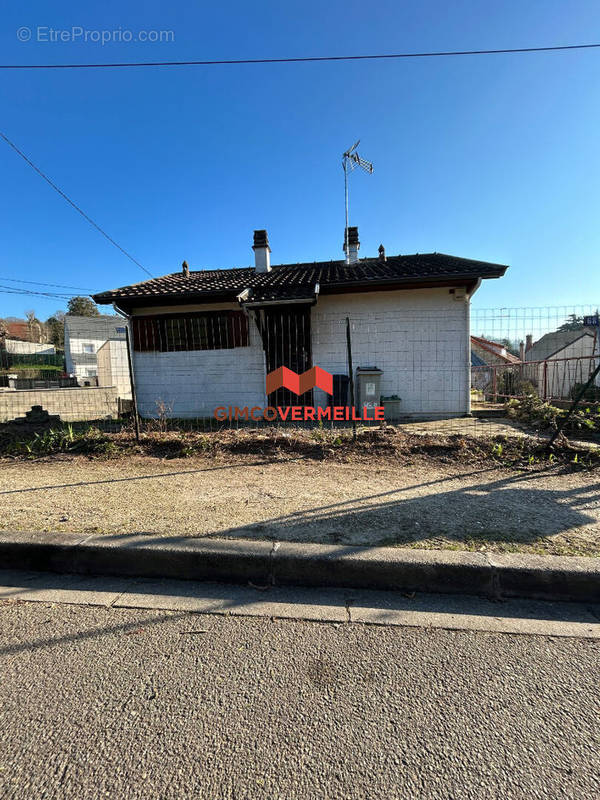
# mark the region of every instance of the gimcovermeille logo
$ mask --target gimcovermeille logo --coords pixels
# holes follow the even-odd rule
[[[219,406],[214,411],[214,417],[220,421],[230,420],[277,421],[321,421],[325,420],[342,421],[384,421],[384,406],[377,406],[372,409],[373,415],[369,416],[369,408],[358,409],[353,406],[346,406],[329,404],[325,407],[305,405],[255,407]],[[318,366],[313,367],[301,374],[295,372],[284,365],[266,375],[266,395],[271,395],[279,389],[283,388],[298,396],[303,395],[314,388],[320,389],[330,396],[334,394],[332,374]]]

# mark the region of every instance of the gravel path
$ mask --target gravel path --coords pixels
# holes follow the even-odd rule
[[[546,799],[591,800],[600,796],[599,672],[598,643],[584,640],[355,625],[335,625],[151,611],[134,611],[37,604],[11,604],[0,607],[0,796],[6,800],[95,800],[102,797],[141,800],[193,798],[212,800],[366,800],[496,800]]]
[[[522,550],[540,553],[600,555],[600,474],[596,471],[562,473],[558,470],[526,472],[452,465],[429,466],[393,464],[389,461],[350,463],[303,460],[270,462],[245,460],[232,464],[206,458],[164,461],[148,457],[134,457],[111,461],[94,461],[83,458],[56,459],[45,462],[3,462],[0,472],[1,529],[64,531],[103,533],[143,532],[161,535],[227,536],[354,544],[378,544],[438,548],[490,549],[496,551]]]

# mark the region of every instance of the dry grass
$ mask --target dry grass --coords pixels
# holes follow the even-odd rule
[[[129,434],[110,435],[111,457],[58,454],[39,459],[11,458],[0,462],[0,493],[3,511],[0,529],[60,530],[120,536],[136,532],[165,536],[221,536],[357,544],[586,555],[600,555],[600,488],[597,452],[560,443],[549,460],[544,451],[544,443],[522,437],[471,438],[457,435],[439,436],[408,434],[388,428],[362,432],[356,441],[332,431],[290,431],[243,430],[206,434],[157,433],[144,436],[139,446]]]
[[[499,433],[490,436],[449,433],[412,432],[404,428],[399,429],[389,426],[359,430],[355,440],[348,430],[315,429],[245,428],[206,432],[157,431],[143,433],[138,443],[131,432],[108,433],[92,428],[77,433],[51,430],[25,440],[11,438],[10,446],[4,446],[4,456],[14,458],[36,458],[67,453],[87,455],[96,458],[124,458],[141,455],[161,459],[173,459],[207,456],[222,461],[235,458],[295,459],[299,458],[344,463],[362,462],[412,464],[498,465],[526,469],[560,465],[570,469],[594,468],[600,464],[600,447],[579,442],[574,443],[562,437],[548,453],[545,440],[528,436]]]

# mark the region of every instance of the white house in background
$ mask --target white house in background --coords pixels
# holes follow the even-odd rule
[[[400,396],[402,414],[418,416],[458,416],[470,412],[470,298],[484,278],[500,278],[508,267],[436,253],[386,257],[383,246],[377,258],[359,258],[358,228],[349,228],[347,260],[273,265],[266,230],[254,231],[255,267],[190,272],[185,261],[183,271],[95,295],[96,303],[109,304],[132,319],[133,357],[138,407],[142,416],[156,416],[160,405],[176,417],[209,417],[217,406],[328,405],[328,396],[318,388],[299,397],[282,388],[266,396],[265,375],[283,365],[299,374],[316,365],[333,374],[347,375],[346,318],[350,319],[354,368],[376,367],[381,370],[381,396]],[[337,402],[343,406],[350,400],[343,396]]]
[[[596,356],[600,356],[597,327],[583,327],[575,330],[554,331],[543,336],[533,344],[529,344],[532,340],[528,335],[528,346],[525,352],[525,361],[529,362],[525,369],[525,375],[536,387],[540,395],[545,399],[569,399],[576,384],[586,383],[599,361]],[[596,379],[595,384],[600,386],[600,376]]]
[[[46,343],[39,343],[10,339],[5,339],[4,344],[6,352],[11,354],[20,355],[24,354],[27,355],[33,354],[38,355],[54,355],[56,352],[54,345]]]
[[[127,357],[126,322],[121,317],[108,315],[92,317],[66,315],[65,320],[65,337],[64,335],[66,371],[69,375],[77,378],[80,385],[114,386],[118,397],[125,399],[131,399],[131,389]]]

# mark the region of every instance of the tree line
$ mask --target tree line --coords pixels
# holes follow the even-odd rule
[[[0,320],[0,337],[9,335],[8,323],[25,322],[27,326],[27,338],[33,342],[47,342],[52,344],[58,349],[64,348],[64,321],[66,316],[75,316],[96,317],[100,315],[97,305],[88,296],[74,296],[68,302],[66,311],[58,310],[44,321],[40,320],[33,309],[25,311],[25,320],[15,317],[7,317]]]

